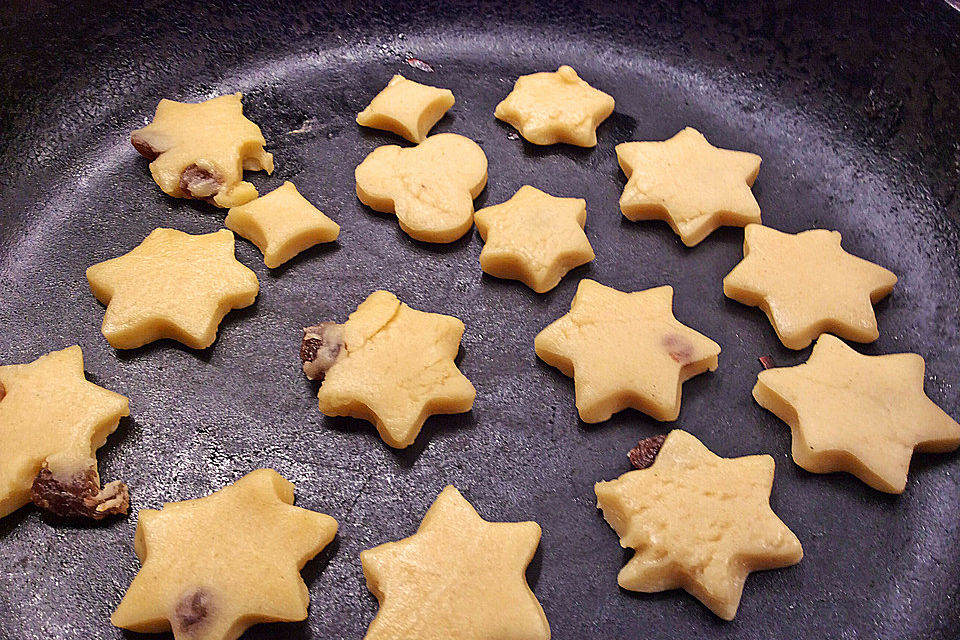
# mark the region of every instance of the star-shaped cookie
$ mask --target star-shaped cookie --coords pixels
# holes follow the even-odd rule
[[[606,420],[614,413],[629,407],[639,410],[658,420],[669,421],[677,419],[680,409],[682,383],[697,374],[717,369],[720,347],[715,342],[677,321],[672,312],[673,287],[663,286],[627,294],[585,278],[580,282],[569,312],[541,331],[535,338],[536,353],[543,360],[574,379],[576,402],[580,417],[585,422],[594,423]]]
[[[750,572],[789,566],[801,561],[803,553],[799,540],[770,508],[769,501],[774,475],[775,461],[768,454],[726,459],[715,455],[690,433],[675,429],[668,435],[650,468],[629,472],[610,482],[600,482],[595,485],[598,504],[606,520],[617,533],[622,547],[635,549],[635,554],[619,573],[618,582],[622,588],[642,592],[655,592],[682,588],[702,602],[722,619],[733,620],[739,606],[746,577]]]
[[[454,104],[455,100],[452,91],[417,83],[397,74],[391,79],[387,85],[355,119],[359,125],[393,132],[415,143],[422,143],[430,130]]]
[[[172,338],[192,348],[203,349],[214,343],[220,321],[232,309],[247,307],[253,304],[260,287],[255,273],[234,259],[234,234],[226,229],[210,234],[192,235],[171,229],[159,228],[150,233],[143,242],[127,254],[89,267],[86,274],[92,292],[99,301],[107,306],[101,331],[113,348],[132,349],[162,338]]]
[[[620,200],[621,211],[628,220],[664,220],[677,233],[686,246],[694,246],[720,226],[740,226],[761,221],[761,212],[751,190],[760,168],[761,158],[755,154],[718,148],[710,144],[700,132],[688,126],[667,141],[628,142],[617,145],[616,150],[620,166],[628,179]]]
[[[595,254],[583,230],[586,219],[586,203],[584,199],[555,197],[531,186],[524,186],[505,203],[482,209],[475,214],[475,224],[485,244],[480,255],[481,268],[486,273],[501,278],[520,280],[536,292],[542,293],[554,288],[569,270],[594,259]]]
[[[495,117],[515,127],[526,140],[537,145],[548,145],[562,142],[583,147],[592,147],[597,145],[596,127],[613,112],[616,103],[611,96],[594,88],[580,78],[573,68],[564,64],[555,72],[540,72],[519,77],[509,95],[495,108]]]
[[[525,571],[539,544],[541,529],[536,522],[503,523],[485,521],[453,486],[447,486],[428,511],[415,535],[361,552],[361,561],[368,586],[380,602],[380,610],[365,635],[365,640],[398,640],[402,639],[433,640],[550,640],[550,629],[542,608],[525,580]]]
[[[99,519],[111,514],[126,513],[129,504],[127,487],[120,481],[110,482],[101,490],[97,466],[96,451],[116,429],[121,417],[129,415],[127,398],[89,382],[85,379],[82,350],[78,345],[52,352],[28,364],[0,366],[0,519],[32,501],[60,515],[89,517]]]
[[[322,345],[322,349],[332,356],[321,374],[323,381],[318,393],[319,409],[327,416],[351,416],[373,422],[385,443],[396,448],[404,448],[413,443],[426,419],[433,414],[463,413],[471,410],[476,393],[472,384],[458,369],[455,362],[465,325],[455,317],[412,309],[387,291],[376,291],[367,298],[338,330],[318,333],[318,340],[324,335],[337,344]]]
[[[236,93],[218,97],[198,104],[161,100],[151,124],[131,133],[131,142],[139,153],[151,161],[150,170],[155,181],[165,193],[173,197],[202,199],[217,206],[226,208],[240,205],[257,197],[257,191],[253,184],[242,181],[244,170],[273,172],[273,156],[264,150],[265,140],[258,126],[243,116],[242,94]]]
[[[852,255],[841,249],[841,233],[821,229],[809,230],[793,235],[759,225],[750,225],[745,229],[744,258],[723,280],[724,295],[745,304],[760,307],[767,315],[782,343],[790,349],[803,349],[821,334],[827,332],[858,342],[871,342],[880,337],[873,305],[891,292],[898,278],[887,269]]]
[[[851,473],[876,490],[898,494],[904,491],[913,452],[948,452],[960,447],[960,425],[924,394],[924,362],[921,356],[911,353],[870,356],[860,354],[834,336],[825,334],[819,337],[807,362],[798,366],[768,369],[760,373],[752,394],[758,403],[775,414],[790,426],[793,435],[792,454],[796,464],[816,474],[843,471]]]
[[[394,145],[381,146],[368,155],[355,171],[357,194],[361,202],[379,212],[395,213],[401,229],[416,240],[441,243],[451,242],[463,236],[473,225],[473,201],[483,189],[487,180],[487,159],[481,148],[472,140],[456,134],[444,133],[429,137],[416,147],[404,148]]]
[[[160,633],[172,630],[176,640],[235,640],[251,625],[262,622],[295,621],[306,619],[309,593],[298,571],[334,538],[338,524],[330,516],[293,506],[295,486],[271,469],[259,469],[204,498],[164,504],[163,510],[141,509],[133,546],[142,566],[110,620],[115,626],[143,633]]]

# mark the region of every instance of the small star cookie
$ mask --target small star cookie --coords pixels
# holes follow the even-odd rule
[[[553,289],[570,269],[594,260],[595,254],[583,230],[586,219],[586,203],[584,199],[554,197],[531,186],[524,186],[505,203],[482,209],[475,214],[476,225],[485,244],[480,255],[480,263],[483,271],[495,277],[520,280],[539,294]]]
[[[131,133],[131,142],[138,152],[151,161],[150,168],[154,180],[166,194],[175,197],[200,199],[223,208],[241,205],[257,197],[257,191],[253,184],[242,181],[244,170],[273,172],[273,156],[263,149],[266,142],[258,126],[242,115],[241,92],[218,97],[198,104],[160,100],[152,123]]]
[[[485,521],[454,486],[447,486],[426,513],[416,534],[400,541],[387,543],[361,552],[361,560],[368,587],[380,603],[379,612],[366,633],[365,640],[394,640],[413,638],[420,640],[491,640],[495,639],[550,640],[549,625],[540,604],[526,582],[525,572],[538,547],[541,530],[536,522],[503,523]]]
[[[0,366],[0,519],[32,501],[38,505],[59,515],[100,519],[108,515],[128,512],[129,501],[127,487],[120,481],[110,482],[101,490],[96,451],[117,428],[121,417],[129,415],[127,398],[89,382],[85,379],[82,350],[78,345],[52,352],[28,364]]]
[[[761,212],[751,190],[760,168],[761,158],[755,154],[718,148],[710,144],[700,132],[688,126],[667,141],[626,142],[616,146],[619,163],[628,180],[620,200],[621,213],[631,221],[646,220],[665,220],[686,246],[694,246],[720,226],[743,226],[761,221]]]
[[[793,434],[792,454],[796,463],[806,470],[817,473],[848,471],[878,491],[900,494],[905,490],[912,452],[949,452],[960,447],[960,425],[925,395],[923,388],[925,363],[921,356],[911,353],[871,356],[861,355],[834,336],[825,334],[819,337],[807,362],[798,366],[768,369],[760,373],[752,394],[758,403],[788,424]]]
[[[263,253],[266,266],[270,268],[278,267],[301,252],[319,243],[332,242],[338,238],[340,227],[303,197],[292,182],[286,181],[282,186],[267,194],[243,205],[231,208],[225,220],[225,226],[239,235],[252,241]]]
[[[328,416],[350,416],[370,421],[375,425],[382,439],[391,447],[404,448],[413,443],[429,415],[461,413],[471,410],[476,393],[474,387],[454,364],[465,325],[455,317],[414,310],[386,291],[377,291],[370,295],[342,325],[327,323],[306,329],[301,352],[305,370],[311,378],[324,380],[318,393],[320,411]],[[307,363],[316,364],[317,355],[322,356],[323,367],[308,369]]]
[[[818,229],[805,231],[794,235],[759,225],[750,225],[745,228],[744,258],[723,280],[724,295],[747,305],[760,307],[767,315],[782,344],[791,349],[803,349],[822,333],[830,332],[847,339],[859,342],[871,342],[880,337],[873,305],[890,293],[898,278],[889,270],[845,252],[841,247],[840,232]]]
[[[628,294],[584,278],[580,282],[569,312],[541,331],[535,338],[536,354],[545,362],[574,379],[576,402],[580,417],[586,423],[604,422],[614,413],[629,407],[643,412],[658,420],[669,421],[677,419],[680,409],[682,383],[697,374],[717,369],[720,347],[715,342],[677,321],[672,312],[673,288],[667,285]]]
[[[596,127],[614,111],[615,101],[611,96],[594,88],[579,77],[573,68],[564,64],[555,72],[540,72],[519,77],[510,94],[495,108],[495,117],[515,127],[526,140],[536,145],[549,145],[561,142],[583,147],[592,147],[597,145]]]
[[[397,74],[391,79],[387,85],[356,118],[358,125],[389,131],[401,136],[414,143],[422,143],[430,130],[454,104],[455,100],[452,91],[417,83]]]
[[[220,321],[232,309],[247,307],[253,304],[260,287],[255,273],[234,259],[234,234],[226,229],[210,234],[192,235],[171,229],[157,228],[141,244],[126,254],[89,267],[86,273],[91,290],[96,298],[107,307],[101,331],[115,349],[132,349],[162,338],[171,338],[195,349],[204,349],[214,342]]]
[[[444,243],[456,240],[469,231],[473,223],[473,201],[483,189],[487,180],[487,159],[481,148],[473,141],[456,134],[444,133],[428,137],[424,142],[413,148],[404,148],[394,145],[381,146],[368,155],[355,171],[358,198],[364,204],[379,212],[395,213],[401,228],[414,239],[426,242]]]
[[[110,620],[115,626],[143,633],[160,633],[172,630],[175,640],[234,640],[252,625],[261,622],[297,621],[306,619],[309,593],[298,571],[334,538],[338,525],[332,517],[294,506],[294,485],[270,469],[258,469],[207,497],[165,504],[162,510],[141,509],[135,536],[135,552],[143,565]]]
[[[626,473],[614,481],[596,483],[597,506],[619,537],[622,548],[635,548],[635,554],[619,573],[618,584],[625,589],[647,593],[682,588],[698,599],[722,619],[731,620],[736,616],[747,575],[753,571],[780,568],[798,563],[804,555],[799,540],[770,508],[769,501],[774,475],[775,461],[768,454],[726,459],[715,455],[690,433],[674,429],[668,435],[650,467]]]

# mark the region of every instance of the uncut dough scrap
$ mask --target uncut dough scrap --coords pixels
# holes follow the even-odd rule
[[[361,125],[393,132],[415,143],[422,143],[430,130],[454,104],[455,100],[452,91],[417,83],[397,74],[391,79],[387,85],[356,118],[357,123]]]

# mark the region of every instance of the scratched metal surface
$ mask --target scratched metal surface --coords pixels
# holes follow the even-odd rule
[[[9,1],[0,12],[0,363],[22,362],[76,342],[83,346],[90,380],[130,397],[131,414],[100,452],[102,476],[129,482],[134,510],[206,494],[257,467],[273,467],[297,484],[298,505],[332,514],[342,525],[336,542],[304,571],[313,601],[306,622],[253,628],[248,638],[360,638],[377,609],[362,580],[358,555],[364,548],[411,534],[440,488],[453,482],[489,520],[538,520],[543,541],[529,575],[557,638],[956,638],[960,633],[960,456],[919,456],[904,496],[879,495],[847,475],[808,475],[790,462],[788,429],[749,397],[761,354],[790,365],[807,357],[781,348],[762,314],[723,298],[720,278],[741,258],[741,231],[725,229],[689,250],[663,224],[622,221],[616,203],[624,182],[613,154],[618,141],[667,138],[685,125],[696,126],[718,145],[755,151],[765,159],[755,191],[768,224],[793,232],[815,226],[839,229],[849,251],[893,269],[901,278],[892,296],[878,306],[881,337],[864,352],[916,351],[927,358],[928,394],[956,418],[960,293],[960,16],[943,2],[848,2],[673,3],[449,3],[416,9],[409,3],[236,2],[146,2],[139,6]],[[338,243],[309,251],[278,270],[268,272],[254,246],[238,241],[237,257],[259,274],[262,290],[254,307],[228,315],[215,346],[198,353],[166,341],[128,352],[113,351],[98,332],[103,310],[86,289],[85,267],[131,249],[158,225],[200,234],[221,228],[223,211],[162,195],[128,141],[128,132],[146,122],[160,97],[195,100],[243,90],[246,113],[262,127],[277,163],[275,175],[247,174],[264,192],[289,179],[344,228]],[[779,465],[771,503],[804,544],[806,556],[797,567],[751,576],[736,621],[724,624],[682,592],[642,596],[617,589],[616,573],[626,557],[594,506],[592,483],[627,471],[626,451],[639,439],[674,426],[688,429],[723,456],[770,452]],[[396,138],[356,126],[352,117],[395,72],[454,90],[458,103],[435,130],[459,132],[479,142],[490,159],[490,181],[477,206],[502,202],[524,183],[588,201],[587,233],[598,255],[545,296],[480,274],[476,232],[451,245],[429,246],[408,240],[392,218],[367,211],[354,199],[353,169],[369,151]],[[322,319],[342,320],[369,292],[386,287],[417,308],[456,315],[466,322],[461,367],[479,391],[470,414],[432,418],[412,448],[392,452],[363,421],[323,418],[296,359],[300,327]],[[687,382],[679,422],[665,426],[629,410],[598,426],[577,421],[571,381],[534,359],[534,333],[567,310],[578,279],[587,276],[627,291],[668,283],[676,287],[675,315],[723,345],[720,370]],[[0,521],[0,639],[140,637],[110,627],[108,617],[139,567],[132,548],[135,516],[89,525],[57,521],[28,507]],[[618,100],[615,114],[600,127],[598,148],[532,147],[491,116],[518,74],[555,67],[565,62]],[[406,65],[409,55],[429,62],[432,74]]]

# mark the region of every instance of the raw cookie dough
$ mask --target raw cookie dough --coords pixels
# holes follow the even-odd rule
[[[447,89],[437,88],[412,81],[398,74],[391,79],[387,85],[356,118],[358,124],[395,133],[414,143],[422,143],[431,129],[455,102],[453,93]]]
[[[229,209],[224,225],[239,235],[252,241],[263,253],[266,266],[270,268],[278,267],[301,252],[317,244],[336,240],[339,234],[340,227],[303,197],[292,182],[286,181],[282,186],[267,194],[243,205]]]
[[[119,481],[110,482],[102,490],[97,466],[96,451],[116,429],[121,418],[129,415],[127,398],[89,382],[85,379],[82,350],[78,345],[52,352],[28,364],[0,366],[0,519],[33,500],[39,506],[64,516],[79,516],[100,519],[108,515],[127,512],[129,501],[127,486]]]
[[[743,226],[761,221],[761,212],[751,190],[760,168],[761,158],[756,154],[717,148],[710,144],[700,132],[688,126],[667,141],[628,142],[617,145],[616,150],[620,166],[628,179],[620,200],[621,213],[630,220],[664,220],[679,235],[686,246],[694,246],[720,226]]]
[[[127,254],[89,267],[86,273],[91,290],[96,298],[107,306],[101,330],[112,347],[119,349],[132,349],[162,338],[172,338],[192,348],[203,349],[214,343],[220,321],[232,309],[250,306],[255,300],[259,286],[257,275],[234,258],[234,234],[226,229],[210,234],[192,235],[171,229],[154,229],[143,242]]]
[[[304,370],[311,378],[324,380],[318,393],[320,411],[328,416],[351,416],[373,422],[385,443],[396,448],[404,448],[413,443],[429,415],[461,413],[471,410],[476,393],[474,387],[454,364],[465,325],[455,317],[414,310],[386,291],[375,291],[364,301],[343,325],[323,324],[306,330],[301,356],[322,354],[325,366]]]
[[[139,153],[151,161],[150,168],[153,178],[164,192],[173,197],[202,199],[217,206],[226,208],[241,205],[257,197],[257,191],[253,184],[242,181],[244,170],[273,172],[273,156],[264,150],[265,140],[258,126],[242,115],[241,92],[218,97],[198,104],[160,100],[152,123],[131,133],[131,142]]]
[[[923,393],[925,360],[917,354],[905,353],[876,356],[861,355],[834,336],[823,334],[817,341],[808,362],[799,366],[768,369],[760,373],[752,394],[758,403],[775,414],[790,426],[793,436],[792,454],[796,464],[809,471],[819,473],[847,471],[878,491],[903,493],[913,452],[948,452],[960,447],[960,426]]]
[[[622,548],[635,548],[635,554],[619,573],[618,584],[625,589],[649,593],[682,588],[702,602],[722,619],[732,620],[737,612],[745,580],[749,572],[786,567],[798,563],[804,555],[800,542],[770,508],[769,501],[774,475],[774,459],[768,455],[756,455],[727,459],[716,456],[691,434],[681,430],[673,430],[668,435],[650,467],[625,473],[614,481],[596,483],[597,504],[609,524],[617,532]]]
[[[580,417],[585,422],[594,423],[606,420],[614,413],[629,407],[643,412],[658,420],[671,422],[679,416],[682,383],[697,374],[717,369],[720,347],[715,342],[677,321],[672,312],[673,289],[668,285],[631,293],[621,292],[588,279],[580,281],[570,312],[546,327],[535,338],[536,353],[544,361],[574,379],[576,402]]]
[[[569,270],[593,260],[595,255],[583,229],[586,219],[586,203],[584,199],[554,197],[531,186],[524,186],[505,203],[480,209],[475,215],[476,226],[485,244],[480,255],[480,263],[483,271],[495,277],[520,280],[536,292],[542,293],[554,288]]]
[[[614,111],[615,101],[611,96],[592,87],[578,76],[575,70],[564,64],[555,72],[541,72],[519,77],[512,91],[495,109],[495,117],[514,126],[527,141],[539,145],[548,145],[560,142],[585,147],[597,146],[596,127]]]
[[[483,150],[474,142],[458,134],[444,133],[428,137],[424,142],[413,148],[404,148],[394,145],[381,146],[368,155],[355,171],[358,198],[364,204],[379,212],[395,213],[402,229],[414,239],[427,242],[451,242],[463,236],[473,225],[473,201],[483,189],[487,180],[487,160]]]
[[[400,541],[387,543],[361,552],[360,556],[368,587],[380,603],[379,612],[367,631],[366,640],[550,640],[550,629],[542,608],[526,582],[525,572],[539,545],[541,530],[536,522],[489,522],[483,519],[453,486],[447,486],[427,512],[416,534]]]
[[[262,622],[297,621],[306,619],[310,594],[298,571],[334,538],[338,523],[330,516],[294,506],[294,485],[270,469],[259,469],[206,497],[164,504],[162,510],[144,509],[140,511],[134,547],[142,566],[110,620],[115,626],[143,633],[160,633],[172,630],[176,640],[235,640],[251,625]]]
[[[744,258],[723,280],[724,293],[728,297],[748,305],[760,307],[767,315],[782,343],[790,349],[803,349],[821,334],[827,332],[858,342],[871,342],[880,337],[873,305],[891,292],[898,278],[886,269],[845,252],[841,247],[840,232],[819,229],[790,234],[759,225],[750,225],[745,228]]]

